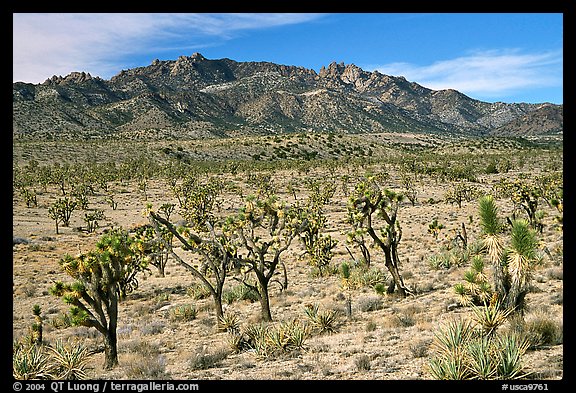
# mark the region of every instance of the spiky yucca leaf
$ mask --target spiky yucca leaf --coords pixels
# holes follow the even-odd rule
[[[470,321],[466,320],[455,320],[449,322],[446,326],[442,327],[434,334],[435,338],[434,344],[440,353],[451,354],[455,352],[459,352],[462,350],[462,346],[474,335],[474,329]]]
[[[218,324],[218,329],[221,331],[240,331],[240,323],[238,315],[233,313],[226,313],[221,317],[219,317]]]
[[[487,336],[483,336],[470,341],[467,347],[467,353],[469,356],[469,362],[468,367],[476,379],[488,380],[497,378],[498,366],[498,359],[496,356],[491,340]]]

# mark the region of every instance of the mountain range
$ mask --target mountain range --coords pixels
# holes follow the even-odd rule
[[[333,62],[317,71],[301,67],[275,64],[270,62],[238,62],[227,58],[211,60],[197,53],[174,60],[154,60],[150,65],[122,71],[108,80],[82,72],[73,72],[66,76],[54,76],[39,84],[13,82],[13,138],[44,138],[171,138],[186,139],[287,133],[292,132],[373,133],[384,132],[409,132],[454,135],[497,136],[563,135],[563,106],[549,103],[489,103],[471,98],[453,89],[433,90],[407,80],[401,76],[389,76],[376,71],[366,71],[355,65]]]

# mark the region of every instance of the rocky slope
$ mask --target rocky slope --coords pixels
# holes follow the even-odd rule
[[[64,77],[54,76],[41,84],[13,83],[13,137],[92,138],[114,137],[159,138],[199,138],[309,131],[343,133],[408,132],[478,135],[524,135],[561,134],[563,129],[563,105],[514,103],[488,103],[473,99],[455,90],[431,90],[402,78],[366,71],[352,64],[332,63],[318,72],[301,67],[281,65],[267,62],[238,62],[228,59],[208,60],[198,53],[188,56],[181,56],[176,60],[154,60],[149,66],[124,70],[107,81],[83,72],[74,72]]]

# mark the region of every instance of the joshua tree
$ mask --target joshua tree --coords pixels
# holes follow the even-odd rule
[[[110,369],[118,365],[117,346],[117,332],[118,306],[120,301],[131,291],[137,288],[138,282],[136,278],[136,274],[146,269],[146,260],[139,251],[140,245],[122,229],[116,229],[104,235],[96,245],[95,249],[86,253],[75,256],[66,255],[60,260],[60,264],[66,273],[77,281],[73,283],[56,282],[51,289],[52,294],[63,299],[70,307],[71,320],[73,324],[96,328],[104,336],[105,354],[104,369]]]
[[[288,249],[293,239],[300,233],[302,225],[299,219],[297,210],[277,201],[274,195],[258,198],[252,196],[248,197],[245,206],[238,215],[228,218],[225,225],[226,231],[237,236],[239,247],[248,253],[238,256],[244,272],[244,276],[241,281],[245,285],[256,292],[261,305],[262,321],[272,321],[269,299],[269,284],[274,281],[278,281],[284,290],[288,284],[285,266],[280,258],[282,253]],[[284,277],[283,282],[272,279],[279,264],[284,268]],[[257,282],[254,286],[248,279],[250,272],[256,276]]]
[[[331,182],[326,182],[314,181],[309,183],[310,193],[306,205],[297,209],[302,223],[300,237],[305,249],[305,253],[309,255],[310,259],[310,264],[318,268],[320,275],[322,275],[324,270],[329,264],[332,258],[332,250],[338,242],[329,235],[324,235],[320,233],[326,226],[327,219],[323,211],[323,206],[327,204],[335,192],[336,188],[335,184]]]
[[[217,235],[216,230],[212,224],[206,221],[206,226],[210,235],[206,237],[201,237],[186,227],[177,229],[173,224],[150,209],[148,215],[151,224],[155,231],[157,241],[161,243],[168,251],[175,261],[186,269],[206,287],[212,296],[218,321],[223,318],[222,295],[227,274],[235,256],[235,249],[224,232]],[[166,231],[177,239],[185,250],[191,251],[201,256],[204,262],[205,268],[197,268],[191,263],[184,261],[181,256],[174,252],[172,242],[166,239]]]
[[[387,290],[388,293],[393,293],[396,287],[403,297],[411,293],[404,283],[398,267],[399,261],[397,249],[402,234],[397,215],[400,203],[404,199],[402,195],[387,189],[381,189],[375,176],[370,176],[357,184],[354,193],[350,197],[348,203],[348,215],[349,221],[356,230],[364,229],[378,247],[385,253],[385,265],[391,274],[393,279]],[[382,227],[375,227],[379,218],[383,220]]]
[[[530,227],[528,221],[521,219],[513,220],[510,235],[510,244],[506,248],[504,244],[502,227],[497,214],[497,208],[491,194],[480,198],[480,214],[483,239],[488,258],[493,268],[494,289],[502,305],[506,308],[522,312],[524,307],[524,299],[529,290],[529,282],[531,278],[531,274],[539,259],[537,255],[537,241],[535,233]]]
[[[60,198],[52,205],[51,205],[48,211],[49,216],[55,221],[56,230],[56,234],[60,233],[59,232],[59,225],[60,221],[65,227],[69,227],[70,218],[72,213],[75,209],[77,205],[77,202],[67,197]]]

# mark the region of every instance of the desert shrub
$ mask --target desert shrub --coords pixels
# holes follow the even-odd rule
[[[427,356],[430,346],[430,341],[428,340],[415,340],[417,341],[411,343],[409,346],[410,351],[414,358],[422,358]]]
[[[186,290],[187,295],[191,297],[195,300],[199,300],[207,298],[211,296],[211,294],[208,288],[204,285],[200,283],[194,282],[189,286]]]
[[[357,304],[358,309],[364,312],[369,312],[379,310],[383,308],[383,302],[381,296],[365,296],[358,299]]]
[[[511,328],[511,330],[525,337],[529,341],[531,350],[544,346],[560,345],[563,341],[563,328],[562,323],[549,316],[543,309],[527,316],[525,321],[521,319],[514,319]]]
[[[369,356],[364,354],[362,354],[356,358],[354,362],[356,367],[359,371],[369,371],[371,368],[371,360]]]
[[[139,326],[139,330],[142,335],[154,335],[158,334],[162,332],[165,326],[165,323],[161,321],[154,320],[152,321],[148,321],[143,323]]]
[[[148,380],[163,380],[170,379],[166,371],[166,361],[164,356],[156,354],[157,355],[143,358],[138,357],[124,367],[126,375],[129,379]]]
[[[218,367],[221,363],[230,353],[224,349],[218,349],[213,352],[208,352],[206,347],[200,347],[196,349],[196,353],[192,355],[188,362],[188,365],[191,370],[204,370],[215,367]]]
[[[198,312],[194,305],[187,304],[185,305],[177,306],[171,309],[170,310],[170,319],[173,321],[185,321],[185,322],[193,320],[196,318]]]

